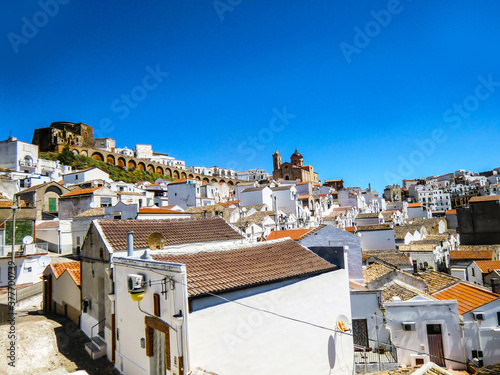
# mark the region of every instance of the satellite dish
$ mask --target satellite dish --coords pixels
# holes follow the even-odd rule
[[[38,263],[43,267],[44,267],[48,266],[51,262],[51,258],[49,256],[45,255],[43,256],[42,256],[38,259]]]
[[[166,242],[165,238],[162,234],[157,232],[152,232],[148,237],[147,241],[148,247],[152,250],[157,250],[161,249],[165,246]]]
[[[31,236],[25,236],[22,240],[22,241],[24,245],[28,245],[33,243],[33,237]]]
[[[90,205],[91,208],[98,208],[98,206],[95,202],[91,202]]]
[[[336,322],[337,327],[341,332],[345,332],[349,330],[349,322],[348,318],[344,315],[340,315],[337,319],[337,324]]]

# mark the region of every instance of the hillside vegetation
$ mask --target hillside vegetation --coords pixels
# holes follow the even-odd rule
[[[139,169],[131,169],[124,167],[120,167],[104,162],[98,161],[86,156],[73,154],[67,147],[60,154],[54,153],[40,153],[39,157],[43,159],[54,160],[52,161],[59,160],[62,164],[69,165],[75,170],[79,170],[93,167],[97,167],[109,174],[110,178],[116,181],[120,181],[133,183],[145,181],[148,181],[152,183],[158,178],[170,180],[174,179],[157,173],[152,173]]]

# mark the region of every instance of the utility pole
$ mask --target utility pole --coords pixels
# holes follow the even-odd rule
[[[16,202],[14,197],[13,201],[13,205],[11,207],[12,211],[13,209],[12,228],[12,238],[11,259],[11,266],[13,267],[14,273],[13,271],[14,277],[14,282],[8,284],[12,287],[10,292],[13,299],[15,295],[15,287],[17,276],[17,270],[15,264],[15,219],[17,207]]]

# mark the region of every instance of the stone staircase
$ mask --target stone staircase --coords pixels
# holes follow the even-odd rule
[[[92,359],[97,359],[105,356],[106,354],[106,343],[104,339],[104,332],[99,332],[96,336],[92,337],[92,340],[86,343],[85,344],[85,349]]]

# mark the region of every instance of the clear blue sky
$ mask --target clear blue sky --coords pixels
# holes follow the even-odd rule
[[[31,142],[34,128],[47,126],[54,121],[84,122],[96,128],[96,135],[114,137],[118,147],[132,147],[137,143],[153,144],[153,149],[185,160],[190,165],[272,169],[271,155],[277,148],[286,160],[297,146],[306,164],[312,164],[322,180],[342,177],[348,186],[371,186],[380,190],[389,182],[453,171],[460,168],[482,171],[499,166],[500,50],[500,3],[491,1],[318,1],[312,2],[284,0],[266,1],[233,0],[201,1],[96,1],[44,0],[28,2],[1,2],[0,138],[7,139],[10,131],[21,140]]]

